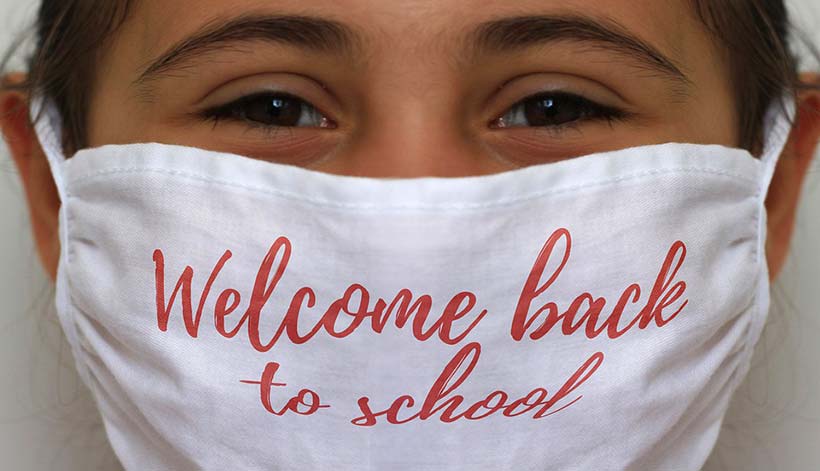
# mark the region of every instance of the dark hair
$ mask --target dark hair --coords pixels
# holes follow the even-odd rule
[[[735,90],[736,113],[739,118],[738,140],[740,147],[756,153],[761,145],[765,113],[770,104],[786,91],[792,92],[812,86],[800,83],[796,58],[790,47],[790,22],[783,0],[691,0],[696,12],[723,48]],[[134,0],[42,0],[36,25],[36,48],[28,63],[29,72],[27,81],[15,87],[29,93],[41,93],[55,101],[64,123],[63,142],[66,153],[70,154],[86,145],[86,117],[96,61],[105,42],[126,18]]]
[[[125,19],[132,6],[132,0],[42,0],[35,25],[36,39],[35,50],[28,60],[28,76],[22,84],[3,87],[21,89],[29,94],[40,93],[54,101],[62,119],[63,125],[62,143],[68,155],[86,145],[87,127],[86,111],[90,100],[90,93],[93,87],[94,71],[103,46]],[[4,60],[6,64],[14,52],[13,47]]]
[[[799,80],[798,61],[790,47],[792,28],[784,0],[694,0],[696,12],[723,46],[725,56],[729,62],[731,80],[734,86],[736,110],[739,120],[738,138],[741,147],[754,151],[759,150],[762,144],[765,113],[773,101],[780,98],[784,91],[795,92],[802,89],[817,88],[817,84],[805,84]],[[804,41],[806,46],[818,56],[809,41]]]

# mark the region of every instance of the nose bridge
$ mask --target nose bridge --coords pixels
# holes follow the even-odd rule
[[[494,155],[481,141],[482,129],[476,126],[476,110],[468,110],[464,74],[448,59],[452,53],[446,22],[439,24],[430,23],[429,15],[417,16],[410,14],[406,17],[377,18],[377,21],[389,21],[392,26],[384,30],[407,32],[399,36],[386,34],[377,38],[373,60],[367,63],[359,76],[360,91],[357,95],[356,117],[351,120],[352,128],[344,144],[322,166],[331,172],[379,178],[452,177],[483,175],[511,169],[516,167]],[[426,2],[418,2],[409,12],[419,12]],[[406,41],[407,34],[414,34],[414,41]]]
[[[493,158],[482,148],[475,130],[470,130],[469,117],[461,115],[460,107],[451,94],[440,90],[421,91],[417,89],[391,93],[372,97],[366,117],[361,120],[349,143],[336,159],[347,168],[343,172],[361,176],[403,178],[430,176],[453,177],[481,175],[495,173],[513,168]]]

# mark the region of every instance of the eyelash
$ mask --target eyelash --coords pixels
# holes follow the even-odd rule
[[[528,96],[514,104],[501,116],[489,122],[491,128],[499,129],[518,128],[545,129],[558,134],[568,129],[576,129],[581,122],[605,121],[611,126],[615,121],[622,121],[630,117],[630,113],[622,109],[600,104],[576,94],[565,92],[542,92]],[[284,92],[261,92],[248,95],[228,103],[203,110],[200,114],[203,119],[214,122],[214,128],[220,121],[227,120],[242,122],[250,127],[270,131],[300,127],[335,128],[335,124],[323,115],[321,111],[298,96]],[[322,124],[318,126],[284,126],[268,124],[248,118],[249,106],[265,103],[265,99],[269,105],[275,100],[289,100],[294,104],[298,104],[300,122],[302,114],[306,110],[322,118]],[[576,107],[576,118],[550,125],[527,125],[519,126],[506,124],[504,119],[517,114],[527,115],[527,106],[540,101],[540,105],[553,104],[557,101],[562,104]]]
[[[611,127],[614,122],[626,120],[632,115],[626,110],[598,103],[576,94],[565,92],[558,91],[554,92],[541,92],[526,97],[516,103],[506,111],[504,115],[493,120],[489,123],[490,127],[498,129],[515,128],[545,129],[557,134],[568,129],[576,129],[580,123],[585,122],[606,121]],[[577,108],[577,117],[554,124],[531,126],[512,126],[504,123],[504,119],[512,115],[519,114],[526,115],[526,106],[534,102],[543,105],[547,103],[553,104],[557,101],[565,106],[569,105]],[[559,107],[558,114],[562,113]]]
[[[290,129],[300,127],[335,128],[335,123],[325,117],[323,113],[314,106],[298,96],[285,92],[260,92],[244,96],[225,104],[205,109],[199,113],[204,120],[213,122],[214,128],[220,121],[227,120],[241,122],[251,127],[271,131],[279,129]],[[299,106],[298,116],[300,121],[306,108],[310,114],[321,117],[322,123],[317,126],[289,126],[266,124],[248,117],[250,106],[264,104],[266,100],[268,105],[272,105],[274,100],[286,101]]]

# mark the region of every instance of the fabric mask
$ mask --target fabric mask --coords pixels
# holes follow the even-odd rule
[[[768,114],[767,141],[762,157],[724,146],[675,143],[628,148],[478,177],[383,179],[343,176],[196,148],[150,143],[85,148],[66,160],[61,151],[59,117],[50,103],[36,126],[61,198],[59,234],[62,248],[56,279],[56,308],[81,376],[96,398],[111,445],[126,469],[141,470],[404,470],[698,470],[713,448],[731,395],[746,373],[769,308],[769,283],[765,250],[767,189],[790,128],[787,111]]]

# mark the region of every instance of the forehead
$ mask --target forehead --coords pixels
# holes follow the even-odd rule
[[[144,59],[156,55],[212,21],[251,13],[317,16],[335,20],[349,26],[364,39],[363,44],[366,48],[388,51],[395,55],[400,50],[442,51],[459,44],[456,40],[468,32],[472,26],[497,18],[527,15],[579,15],[615,21],[640,38],[647,40],[676,58],[683,59],[693,36],[702,33],[689,2],[685,0],[518,0],[512,2],[489,2],[485,0],[207,0],[140,0],[131,15],[124,31],[132,45],[137,46]]]

